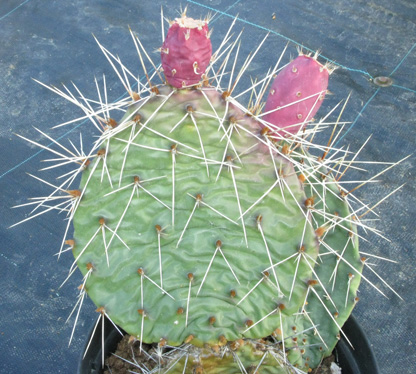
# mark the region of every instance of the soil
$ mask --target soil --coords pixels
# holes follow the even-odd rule
[[[105,364],[105,369],[104,374],[130,374],[133,372],[140,372],[139,365],[144,365],[149,372],[155,367],[156,363],[148,358],[150,354],[152,354],[155,348],[153,346],[145,344],[142,345],[142,352],[140,352],[140,342],[138,341],[132,342],[129,336],[125,335],[118,345],[116,352],[107,358]],[[335,363],[335,358],[333,355],[325,359],[324,359],[320,366],[312,371],[311,374],[336,374],[339,372],[333,370]]]

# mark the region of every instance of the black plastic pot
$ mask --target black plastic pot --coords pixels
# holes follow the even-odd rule
[[[344,325],[343,330],[354,347],[354,350],[343,337],[335,348],[335,354],[338,365],[342,368],[342,374],[380,374],[372,349],[364,333],[354,317],[352,315]],[[101,325],[99,323],[88,351],[84,359],[81,359],[78,369],[78,374],[103,374],[101,366],[102,354],[101,346],[102,334]],[[115,351],[118,343],[123,338],[120,334],[107,319],[104,325],[104,349],[105,357]]]

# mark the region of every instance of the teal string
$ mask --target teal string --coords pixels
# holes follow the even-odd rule
[[[391,87],[395,87],[401,89],[409,91],[413,93],[416,93],[416,90],[411,89],[400,85],[392,84]]]
[[[355,125],[361,115],[368,105],[373,99],[377,94],[380,91],[381,87],[379,87],[366,103],[351,125],[347,130],[338,140],[334,145],[335,146],[350,132]],[[403,63],[413,50],[416,46],[416,42],[408,51],[402,59],[396,66],[388,76],[392,76],[398,69]],[[394,87],[410,91],[411,92],[416,93],[416,91],[402,86],[396,85],[395,84],[390,87]]]
[[[226,12],[220,12],[222,11],[215,10],[215,12],[220,14],[220,16],[214,16],[213,20],[209,23],[211,24],[215,22],[219,19],[224,15],[226,15],[228,11],[240,2],[242,0],[237,0],[224,11]],[[188,0],[186,0],[189,2],[193,2],[191,3],[198,4],[192,1]],[[214,10],[213,8],[210,9]]]
[[[409,50],[399,63],[393,70],[389,75],[390,76],[392,76],[403,63],[406,59],[416,46],[416,42]]]
[[[201,4],[193,0],[186,0],[191,3],[205,8],[212,11],[233,19],[237,18],[241,22],[260,29],[284,39],[298,46],[303,47],[301,48],[310,52],[315,53],[315,51],[311,49],[304,46],[298,42],[275,31],[267,28],[263,26],[258,25],[254,23],[232,15],[203,4]],[[319,55],[324,59],[330,63],[339,67],[346,70],[363,74],[367,76],[371,79],[374,78],[366,71],[359,69],[350,68],[341,64],[340,64],[333,60],[323,55]],[[235,4],[240,1],[240,0],[235,3]]]
[[[13,13],[18,9],[30,1],[31,0],[27,0],[25,1],[10,11],[4,15],[0,17],[0,21],[4,19]]]
[[[366,103],[361,110],[351,125],[347,130],[337,141],[334,145],[335,148],[341,141],[352,129],[355,125],[358,120],[362,115],[362,114],[366,108],[369,104],[374,98],[380,90],[382,88],[378,88],[375,92]]]

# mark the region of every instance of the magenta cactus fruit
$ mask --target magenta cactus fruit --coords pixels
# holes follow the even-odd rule
[[[182,15],[183,16],[172,21],[166,37],[161,49],[161,58],[163,70],[168,83],[172,86],[179,88],[192,86],[198,84],[201,80],[205,71],[209,65],[212,53],[212,47],[209,33],[207,20],[198,20]]]
[[[318,110],[325,96],[328,85],[329,74],[329,70],[315,59],[317,58],[304,55],[300,55],[281,70],[275,79],[271,87],[265,107],[263,119],[267,122],[271,130],[280,136],[285,137],[297,134],[314,116]]]

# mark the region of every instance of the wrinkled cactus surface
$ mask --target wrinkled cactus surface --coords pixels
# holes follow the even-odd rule
[[[274,143],[256,120],[230,105],[226,113],[226,103],[221,94],[210,88],[178,91],[161,86],[157,95],[131,105],[98,154],[97,158],[84,173],[80,188],[85,191],[74,218],[74,252],[79,267],[85,275],[92,265],[93,269],[86,284],[86,290],[97,306],[103,307],[112,320],[130,334],[147,343],[164,341],[174,346],[187,342],[199,347],[223,345],[243,339],[249,344],[273,334],[286,350],[292,363],[301,366],[318,364],[323,352],[329,353],[336,343],[339,329],[352,310],[360,276],[351,281],[349,264],[338,261],[337,254],[331,253],[323,259],[318,259],[320,237],[325,235],[325,243],[335,249],[344,251],[343,259],[360,269],[360,258],[348,207],[327,170],[313,168],[307,161],[311,156],[301,149],[289,151],[294,145],[284,141]],[[325,326],[323,342],[314,333],[314,325]],[[103,177],[104,156],[111,181]],[[330,275],[338,267],[334,289]],[[316,182],[327,178],[325,189]],[[314,212],[325,210],[325,217]],[[252,358],[254,364],[257,351]]]

